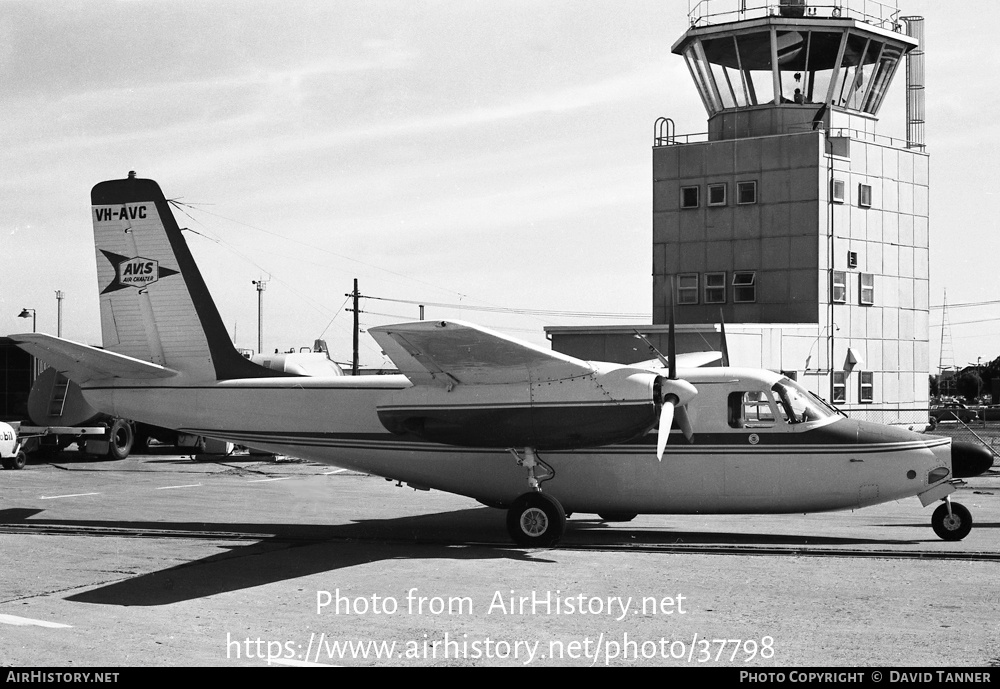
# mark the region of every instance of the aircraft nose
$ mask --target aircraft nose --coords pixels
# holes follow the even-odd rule
[[[954,478],[962,478],[978,476],[991,468],[993,464],[993,455],[987,448],[976,443],[964,441],[952,441],[952,470]]]

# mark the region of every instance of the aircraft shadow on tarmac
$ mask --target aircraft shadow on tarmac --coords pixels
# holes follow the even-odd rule
[[[543,564],[550,562],[545,551],[524,550],[509,544],[504,524],[505,512],[484,507],[435,514],[379,520],[365,520],[343,525],[174,522],[139,522],[38,519],[43,510],[25,509],[0,510],[0,532],[63,535],[219,541],[220,553],[155,572],[144,574],[67,597],[71,601],[120,606],[152,606],[165,605],[351,567],[382,560],[420,559],[481,560],[506,559]],[[799,548],[823,548],[829,546],[909,546],[919,541],[722,532],[673,531],[576,518],[570,521],[562,544],[566,549],[585,548],[683,545],[713,547],[780,547],[794,553]]]

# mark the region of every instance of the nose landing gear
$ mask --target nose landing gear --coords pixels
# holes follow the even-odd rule
[[[962,505],[946,498],[943,504],[936,509],[932,516],[932,527],[935,533],[942,539],[948,541],[956,541],[961,540],[970,533],[973,523],[970,511]]]

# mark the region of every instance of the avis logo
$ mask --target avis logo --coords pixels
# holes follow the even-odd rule
[[[102,294],[108,293],[129,287],[143,288],[165,277],[178,274],[178,271],[159,267],[158,261],[142,257],[128,257],[101,250],[116,271],[114,280],[102,290]]]
[[[120,285],[129,285],[140,286],[155,282],[158,278],[158,261],[137,257],[126,261],[119,263],[117,267],[117,278]]]

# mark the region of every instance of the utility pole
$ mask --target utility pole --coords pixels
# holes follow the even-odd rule
[[[353,298],[353,354],[352,375],[357,376],[359,373],[359,301],[360,296],[358,285],[358,279],[354,278],[354,289],[352,294]]]

